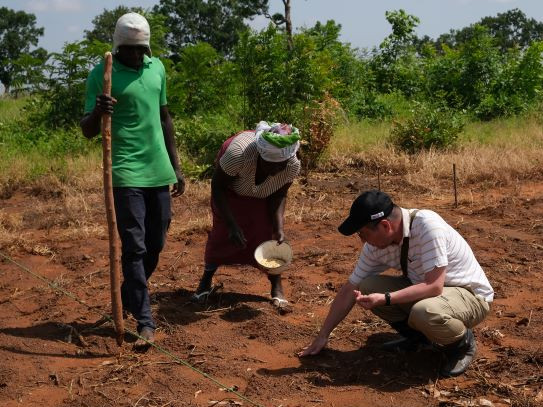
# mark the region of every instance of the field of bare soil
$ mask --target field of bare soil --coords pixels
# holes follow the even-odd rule
[[[286,272],[284,286],[294,312],[281,316],[270,303],[268,281],[263,273],[248,267],[226,267],[218,271],[216,281],[224,285],[204,306],[188,302],[202,271],[204,246],[210,222],[208,183],[189,183],[186,195],[174,201],[173,221],[159,267],[150,281],[153,312],[158,325],[157,344],[208,375],[204,376],[153,348],[142,354],[133,350],[134,338],[127,336],[124,344],[117,348],[111,323],[94,328],[93,323],[110,310],[107,231],[100,188],[81,191],[52,183],[13,191],[0,200],[1,241],[0,282],[0,406],[128,406],[147,407],[202,406],[334,406],[543,406],[543,295],[543,179],[539,178],[490,188],[460,188],[458,207],[454,207],[450,184],[432,192],[395,177],[381,177],[381,186],[401,206],[435,209],[468,240],[497,293],[490,317],[474,329],[479,348],[476,359],[467,373],[460,378],[442,379],[437,376],[440,360],[438,354],[429,350],[411,354],[392,354],[381,351],[378,345],[396,336],[388,326],[357,306],[334,332],[327,349],[317,356],[299,360],[295,353],[310,342],[323,321],[333,297],[351,272],[361,247],[356,237],[342,237],[336,229],[358,191],[377,186],[377,179],[354,171],[314,174],[307,185],[296,184],[290,191],[285,229],[296,257]],[[85,302],[85,306],[51,288],[24,270],[46,277]],[[209,377],[244,395],[242,400]],[[134,321],[129,319],[126,327],[134,329]]]

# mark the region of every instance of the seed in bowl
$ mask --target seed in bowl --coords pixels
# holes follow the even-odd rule
[[[285,261],[281,259],[271,258],[265,258],[261,260],[260,261],[261,265],[262,265],[269,268],[276,268],[282,266],[286,263]]]

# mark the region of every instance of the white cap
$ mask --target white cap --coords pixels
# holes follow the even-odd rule
[[[146,18],[137,13],[132,12],[123,15],[118,19],[113,36],[113,55],[118,51],[118,47],[122,45],[141,45],[146,46],[150,51],[150,28]]]

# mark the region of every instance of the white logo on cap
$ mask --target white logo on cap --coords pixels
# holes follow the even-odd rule
[[[381,211],[381,212],[374,214],[370,216],[371,220],[373,220],[377,219],[381,217],[384,217],[384,212]]]

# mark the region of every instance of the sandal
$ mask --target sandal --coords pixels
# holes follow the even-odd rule
[[[217,291],[223,287],[223,283],[218,283],[220,284],[214,285],[212,286],[210,290],[204,291],[200,293],[194,293],[190,298],[190,302],[201,304],[203,304],[207,303],[209,296],[210,296]]]
[[[283,315],[292,312],[292,309],[289,303],[286,299],[278,297],[272,297],[271,301],[273,305],[274,306],[275,306],[281,315]]]
[[[279,308],[283,307],[288,306],[289,303],[288,300],[278,297],[272,297],[272,299],[271,300],[273,305]]]

